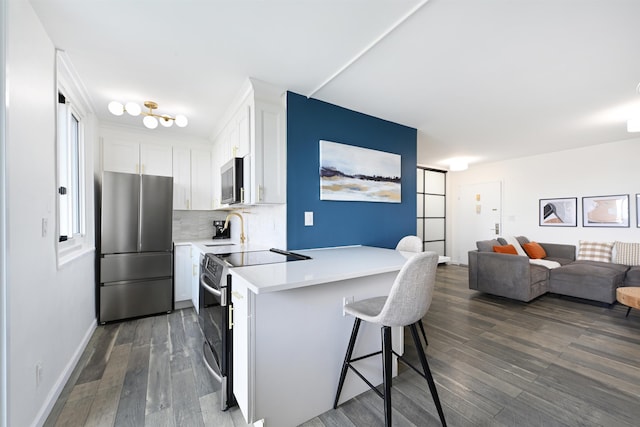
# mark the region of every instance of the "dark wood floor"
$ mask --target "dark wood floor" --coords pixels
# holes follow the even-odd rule
[[[433,304],[424,320],[429,341],[427,353],[449,426],[638,426],[640,422],[640,311],[634,311],[625,319],[626,308],[619,305],[608,308],[548,295],[527,304],[481,294],[467,289],[467,268],[458,266],[439,266]],[[120,323],[98,328],[45,424],[53,426],[246,426],[238,409],[220,412],[218,391],[208,379],[200,358],[202,338],[194,311],[187,308],[167,315]],[[425,381],[405,367],[393,383],[394,426],[417,426],[440,425]],[[306,423],[303,427],[383,426],[382,400],[372,392],[367,392]],[[407,333],[405,341],[408,358],[416,360],[415,350]]]

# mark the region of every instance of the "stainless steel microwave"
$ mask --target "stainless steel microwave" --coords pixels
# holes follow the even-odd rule
[[[227,204],[244,203],[243,165],[244,163],[243,158],[235,157],[223,165],[220,170],[221,176],[221,204]]]

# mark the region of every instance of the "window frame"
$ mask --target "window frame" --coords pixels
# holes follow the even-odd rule
[[[56,172],[55,179],[56,220],[54,236],[56,243],[56,249],[59,268],[76,258],[94,250],[93,238],[88,233],[88,214],[87,203],[89,199],[87,184],[87,179],[92,172],[87,158],[86,119],[91,112],[87,98],[84,94],[83,88],[65,53],[58,50],[56,56],[56,83],[55,100],[56,128],[55,132],[56,150]],[[77,155],[78,171],[76,192],[78,196],[75,201],[76,206],[75,213],[77,217],[77,227],[64,241],[60,241],[62,214],[62,200],[58,190],[64,183],[61,179],[62,168],[67,169],[67,180],[71,179],[67,165],[71,153],[69,139],[69,131],[72,119],[77,120]],[[74,201],[68,199],[67,203],[73,218],[74,206]],[[65,100],[63,109],[59,100],[59,94],[64,96]],[[73,219],[69,219],[68,223],[73,231]],[[60,145],[64,140],[66,145],[63,152]],[[66,116],[61,118],[61,113]]]

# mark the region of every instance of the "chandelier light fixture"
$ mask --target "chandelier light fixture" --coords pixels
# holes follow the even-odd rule
[[[150,129],[155,129],[158,125],[158,123],[165,127],[171,127],[174,121],[178,127],[185,127],[188,123],[186,116],[180,114],[173,117],[165,114],[161,115],[154,112],[158,107],[158,103],[151,101],[145,101],[144,105],[149,111],[143,111],[141,107],[136,103],[132,102],[128,102],[124,105],[117,101],[113,101],[108,104],[108,108],[111,113],[117,116],[121,116],[126,112],[132,116],[138,116],[142,114],[144,116],[143,121],[144,126]]]

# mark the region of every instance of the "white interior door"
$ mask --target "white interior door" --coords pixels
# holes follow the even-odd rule
[[[462,185],[459,189],[456,211],[456,230],[457,250],[456,258],[460,263],[467,264],[468,260],[468,251],[475,250],[477,241],[491,239],[501,236],[502,227],[501,202],[501,182],[491,182],[486,183]]]

